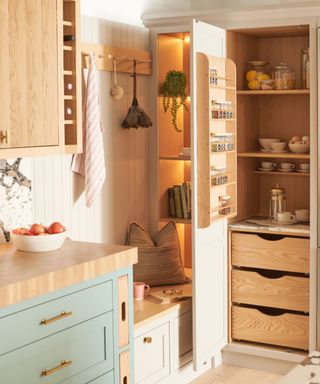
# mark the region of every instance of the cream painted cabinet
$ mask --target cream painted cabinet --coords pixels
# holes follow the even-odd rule
[[[76,55],[75,46],[64,46],[64,35],[73,35],[77,40],[76,22],[78,2],[73,1],[53,0],[30,1],[26,0],[2,0],[0,7],[0,49],[1,53],[0,60],[0,157],[31,155],[62,152],[68,143],[65,139],[65,113],[76,115],[76,105],[67,106],[65,100],[75,100],[80,95],[76,93],[76,65],[73,65],[73,80],[64,79],[65,67],[70,59],[66,55]],[[68,82],[73,83],[73,94],[64,95],[64,85]],[[74,6],[75,10],[72,14],[67,10]],[[72,16],[72,20],[64,20],[64,16]]]

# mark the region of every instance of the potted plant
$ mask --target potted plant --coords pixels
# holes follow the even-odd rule
[[[186,92],[186,88],[187,78],[186,74],[182,71],[170,70],[166,75],[165,79],[161,87],[162,99],[164,111],[165,113],[170,107],[170,111],[172,118],[172,123],[174,127],[177,132],[182,132],[182,130],[178,128],[177,123],[177,111],[182,105],[187,111],[188,109],[185,103],[187,97]]]

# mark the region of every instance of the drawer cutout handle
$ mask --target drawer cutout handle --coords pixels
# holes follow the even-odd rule
[[[58,315],[48,319],[43,319],[40,321],[40,325],[48,325],[52,323],[70,316],[73,314],[71,311],[67,312],[65,311],[63,311]]]
[[[151,344],[152,342],[152,337],[145,337],[144,336],[143,343],[147,344]]]
[[[281,271],[263,270],[257,270],[256,273],[265,278],[272,279],[279,279],[284,277],[285,275],[286,277],[286,273]]]
[[[278,241],[283,239],[287,236],[275,234],[265,234],[259,233],[259,234],[257,233],[256,235],[261,238],[265,240],[272,241]]]
[[[265,308],[259,307],[261,308],[256,308],[258,311],[264,314],[269,316],[273,316],[275,317],[280,316],[286,313],[287,311],[281,309],[273,308]]]
[[[124,376],[123,379],[123,384],[127,384],[128,383],[128,379],[127,376]]]
[[[71,359],[70,361],[62,360],[59,366],[52,368],[48,370],[47,369],[43,369],[41,373],[41,377],[46,376],[48,376],[57,372],[73,364],[72,363]]]
[[[121,304],[121,317],[123,322],[126,321],[126,302],[123,301]]]

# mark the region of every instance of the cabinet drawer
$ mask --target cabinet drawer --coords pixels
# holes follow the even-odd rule
[[[236,339],[288,347],[308,350],[308,329],[309,317],[307,316],[288,313],[281,314],[278,316],[270,315],[262,313],[259,309],[232,306],[232,338]]]
[[[0,355],[50,335],[104,313],[109,312],[112,308],[112,282],[109,281],[104,283],[91,287],[27,309],[2,318],[0,320]],[[51,319],[48,324],[40,323],[44,319]],[[66,316],[60,314],[66,311]]]
[[[62,382],[68,384],[85,384],[93,377],[97,377],[113,369],[113,342],[112,311],[96,318],[73,327],[20,349],[4,355],[0,359],[1,382],[8,384],[15,384],[19,383],[30,384],[56,384]],[[43,370],[47,370],[47,375],[44,375]],[[68,363],[62,364],[63,361],[72,363]]]
[[[152,384],[169,375],[170,371],[169,368],[169,324],[168,322],[136,338],[134,343],[135,349],[135,383]]]
[[[180,368],[192,360],[192,351],[193,347],[192,340],[192,310],[179,316],[173,320],[173,343],[172,341],[173,349],[173,369],[176,370]]]
[[[256,305],[268,307],[272,307],[298,311],[309,312],[309,278],[292,276],[282,276],[278,278],[270,278],[253,271],[232,270],[232,281],[231,285],[232,289],[232,302],[237,303]],[[277,272],[269,272],[268,276],[273,273],[275,277],[277,276]]]
[[[279,235],[263,235],[239,233],[232,233],[232,266],[239,266],[284,271],[305,273],[309,273],[309,239],[286,237]]]

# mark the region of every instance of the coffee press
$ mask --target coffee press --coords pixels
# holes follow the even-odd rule
[[[273,221],[277,221],[277,213],[280,212],[285,212],[286,210],[286,193],[285,189],[280,187],[278,182],[275,186],[276,187],[272,187],[270,191],[269,206],[269,219]]]

